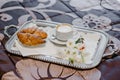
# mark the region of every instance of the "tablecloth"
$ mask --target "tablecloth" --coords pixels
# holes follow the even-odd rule
[[[117,0],[66,0],[0,0],[0,43],[1,41],[0,48],[0,74],[1,80],[120,80],[120,76],[119,78],[120,72],[120,43],[120,2],[117,2]],[[5,44],[9,38],[9,37],[4,34],[5,27],[9,26],[10,25],[15,25],[21,27],[22,24],[27,21],[32,20],[36,20],[38,19],[42,20],[53,21],[63,23],[67,23],[79,26],[80,27],[90,28],[95,29],[102,30],[109,34],[110,39],[109,40],[109,46],[108,46],[110,50],[114,50],[115,46],[117,48],[116,52],[110,56],[106,57],[103,58],[101,62],[97,67],[87,70],[76,69],[53,63],[30,59],[31,58],[26,58],[11,54],[5,48]],[[16,28],[10,28],[6,31],[11,35],[12,35],[16,32]]]

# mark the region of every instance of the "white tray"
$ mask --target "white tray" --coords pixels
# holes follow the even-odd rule
[[[75,29],[79,32],[91,33],[100,34],[101,38],[98,45],[96,50],[94,54],[94,57],[92,58],[93,62],[90,64],[81,63],[77,62],[71,63],[67,60],[53,56],[47,55],[42,55],[44,54],[33,56],[28,56],[28,57],[40,60],[51,62],[64,65],[67,66],[68,66],[81,69],[88,69],[92,68],[96,66],[100,63],[101,60],[107,44],[108,42],[108,35],[104,32],[96,30],[81,28],[79,27],[78,29],[78,26],[74,26]],[[16,33],[18,32],[25,27],[30,23],[34,23],[38,25],[38,27],[41,26],[44,28],[45,27],[49,27],[53,28],[57,25],[61,23],[47,21],[43,20],[35,20],[33,21],[29,21],[22,25],[14,35],[9,39],[5,45],[5,47],[9,53],[10,52],[11,54],[15,54],[20,55],[22,56],[19,50],[11,49],[14,45],[15,44],[15,40],[17,39]],[[59,48],[63,48],[66,46],[61,45],[57,45],[51,42],[51,43],[55,45],[55,47]]]

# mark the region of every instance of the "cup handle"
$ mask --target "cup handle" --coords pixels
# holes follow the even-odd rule
[[[12,25],[8,25],[10,26],[5,26],[4,29],[4,33],[7,37],[11,38],[9,37],[13,36],[8,33],[8,29],[13,28],[17,29],[15,30],[17,31],[19,27],[20,26]]]

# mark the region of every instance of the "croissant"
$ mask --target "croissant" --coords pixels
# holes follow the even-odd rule
[[[34,46],[40,44],[42,44],[46,42],[47,41],[43,40],[47,38],[47,33],[42,30],[39,29],[34,27],[29,27],[31,28],[27,28],[23,29],[19,32],[17,34],[19,40],[22,44],[30,46]]]

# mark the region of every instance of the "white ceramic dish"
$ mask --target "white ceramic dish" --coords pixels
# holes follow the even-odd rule
[[[56,38],[56,37],[54,29],[50,34],[49,40],[54,43],[60,45],[66,45],[66,41],[61,41]]]
[[[50,35],[49,38],[50,41],[56,44],[65,46],[67,41],[62,41],[57,39],[56,36],[54,28],[49,34]],[[73,34],[74,37],[77,33],[74,29]]]

